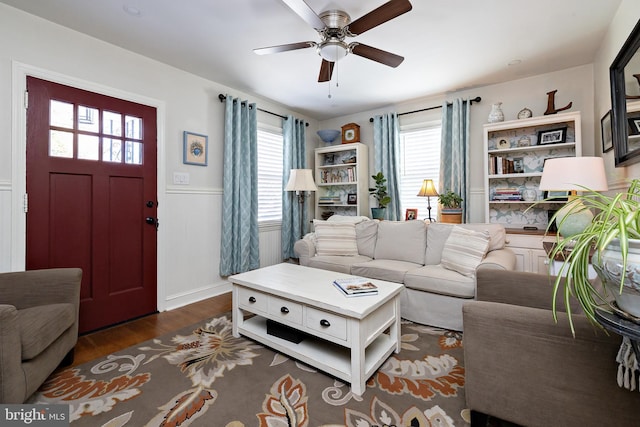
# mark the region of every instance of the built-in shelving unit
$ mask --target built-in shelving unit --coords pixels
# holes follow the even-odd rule
[[[331,212],[335,214],[357,216],[367,216],[369,211],[368,182],[368,147],[361,143],[352,143],[332,146],[328,146],[315,149],[315,181],[318,188],[316,195],[315,218],[324,220]]]

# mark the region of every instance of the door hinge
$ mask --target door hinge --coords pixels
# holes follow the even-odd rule
[[[23,207],[24,213],[28,213],[28,195],[26,192],[23,197]]]
[[[24,108],[27,109],[28,109],[29,103],[29,93],[30,92],[26,91],[24,93]]]

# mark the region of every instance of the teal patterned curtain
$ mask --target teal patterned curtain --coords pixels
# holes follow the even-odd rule
[[[462,207],[464,211],[462,215],[464,222],[469,222],[469,215],[467,204],[470,196],[469,179],[469,136],[470,102],[457,98],[449,105],[446,101],[443,105],[441,155],[440,180],[440,191],[451,190],[461,195],[463,199]]]
[[[387,206],[386,215],[386,219],[394,221],[402,219],[400,208],[399,181],[399,174],[398,170],[400,162],[399,153],[399,125],[397,113],[389,113],[374,117],[374,160],[375,170],[369,175],[373,175],[381,171],[387,180],[386,184],[391,201]]]
[[[224,189],[222,211],[220,275],[226,276],[259,268],[258,196],[257,189],[257,118],[255,105],[226,96],[225,117],[223,167],[223,185]]]
[[[306,169],[306,122],[289,115],[283,122],[283,190],[287,185],[291,169]],[[308,232],[308,223],[309,199],[305,200],[302,213],[303,217],[302,231],[300,229],[300,204],[294,191],[285,191],[283,195],[282,210],[282,224],[281,231],[282,251],[284,259],[295,257],[293,248],[295,241]]]

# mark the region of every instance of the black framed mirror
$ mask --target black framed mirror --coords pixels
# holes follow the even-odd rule
[[[612,108],[612,134],[615,158],[615,166],[625,166],[633,163],[640,162],[640,51],[640,20],[636,25],[610,67],[610,77]]]

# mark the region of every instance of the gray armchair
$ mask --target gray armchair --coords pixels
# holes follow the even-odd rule
[[[0,273],[0,403],[22,403],[32,394],[62,362],[69,364],[73,361],[73,350],[77,341],[80,290],[82,271],[76,268],[68,268],[6,273]]]
[[[463,308],[464,342],[464,356],[466,376],[465,394],[468,408],[472,410],[472,425],[485,425],[487,415],[526,426],[637,426],[639,421],[640,393],[618,387],[616,379],[618,366],[615,360],[622,338],[614,333],[607,334],[593,326],[583,314],[572,315],[577,337],[572,336],[566,313],[558,313],[558,323],[554,322],[551,309],[553,279],[546,275],[519,272],[494,270],[477,272],[477,301],[467,303]],[[572,313],[581,312],[577,307],[572,307]]]

